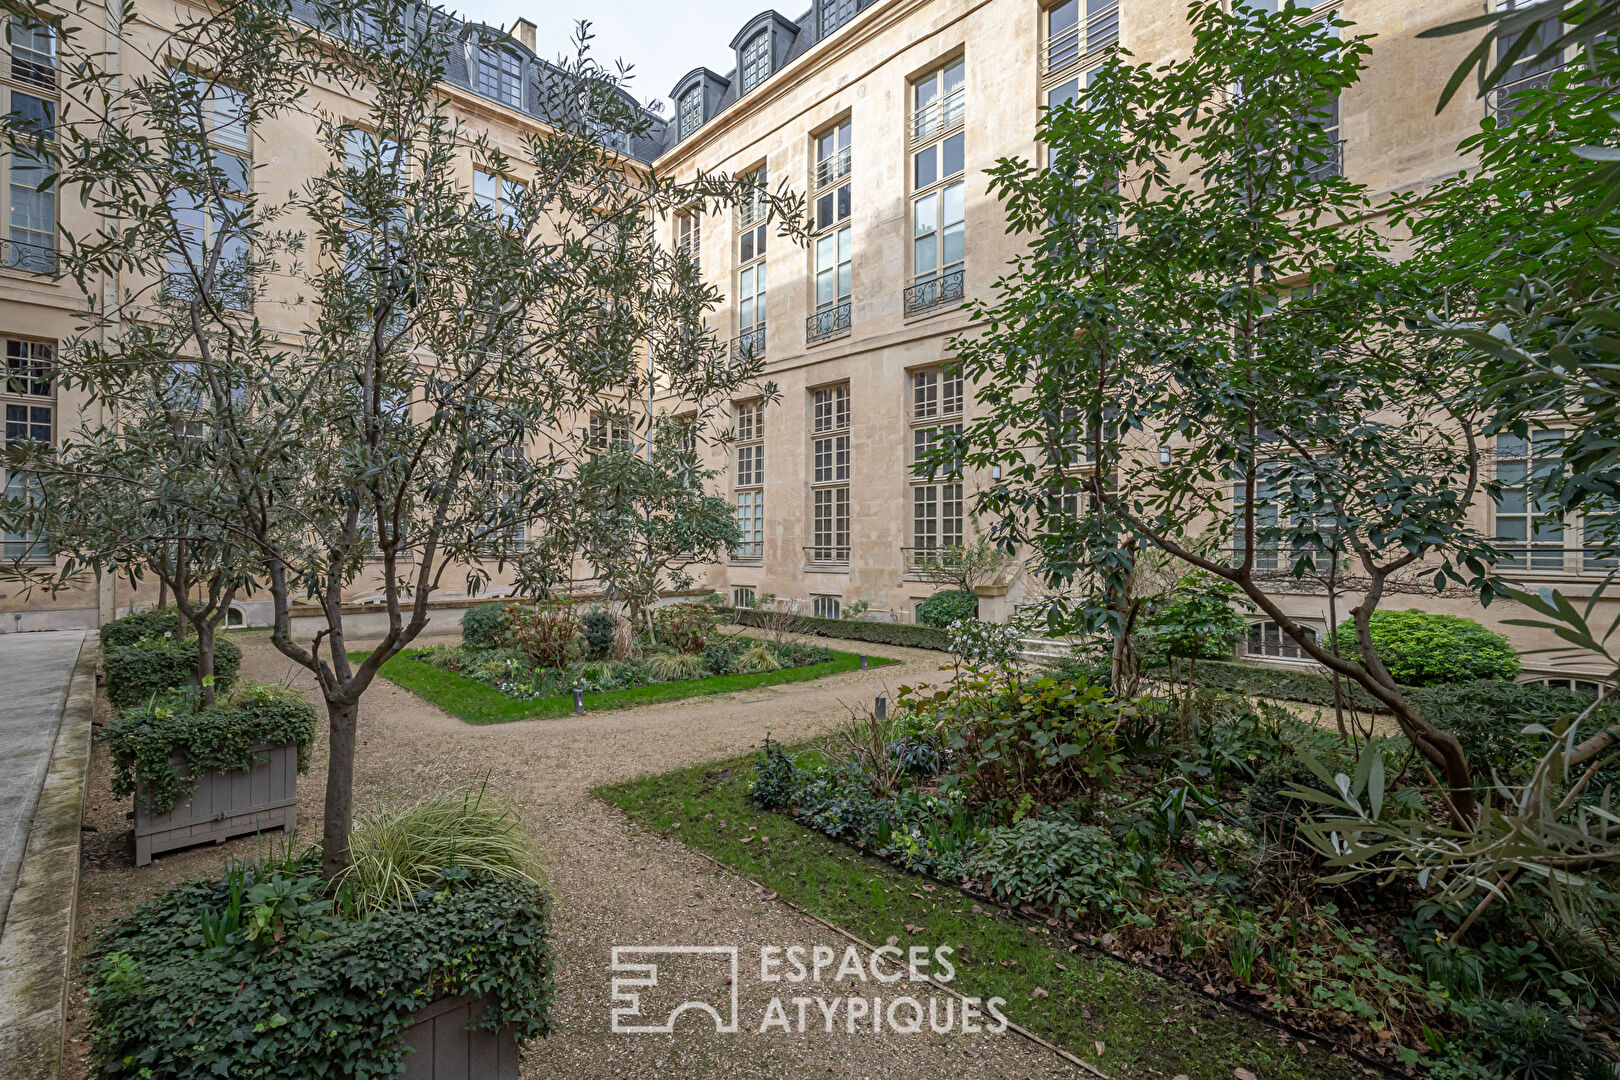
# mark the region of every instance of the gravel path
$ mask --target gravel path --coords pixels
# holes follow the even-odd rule
[[[474,727],[381,679],[368,691],[362,708],[356,804],[412,798],[489,772],[492,790],[512,798],[537,838],[556,902],[557,992],[554,1035],[532,1047],[525,1062],[525,1078],[891,1077],[926,1080],[1079,1076],[1079,1069],[1014,1035],[873,1033],[868,1022],[847,1033],[842,1013],[830,1034],[812,1005],[805,1033],[755,1030],[771,996],[791,997],[793,989],[759,982],[756,965],[760,945],[833,946],[841,955],[846,943],[676,843],[630,826],[616,811],[588,797],[596,786],[742,753],[757,745],[767,732],[789,743],[824,732],[885,690],[938,676],[939,653],[870,645],[870,653],[903,659],[903,665],[730,694],[571,718]],[[617,1034],[610,1030],[610,948],[615,945],[735,944],[741,949],[740,1032],[718,1035],[703,1017],[684,1016],[673,1035]],[[213,872],[226,852],[246,854],[263,841],[249,839],[162,856],[146,869],[133,869],[126,803],[107,795],[107,763],[98,747],[90,781],[92,798],[81,892],[80,937],[174,882]],[[273,650],[264,634],[243,635],[243,677],[314,688],[305,673]],[[310,773],[300,784],[300,840],[318,839],[325,754],[319,741]],[[727,989],[718,970],[701,976],[723,998]],[[889,988],[868,984],[845,992],[869,998]],[[831,997],[840,991],[825,985],[805,992]]]

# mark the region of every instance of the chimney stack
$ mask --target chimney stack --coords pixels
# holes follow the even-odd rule
[[[536,49],[536,41],[537,25],[525,18],[518,18],[514,23],[509,33],[533,53]]]

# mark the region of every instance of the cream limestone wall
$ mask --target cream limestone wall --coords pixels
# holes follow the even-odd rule
[[[800,191],[811,187],[815,134],[846,116],[852,121],[853,292],[850,335],[807,348],[804,319],[814,311],[813,250],[773,237],[768,255],[769,304],[767,374],[782,394],[766,411],[764,557],[707,568],[706,583],[727,596],[740,587],[798,602],[802,612],[818,594],[871,605],[870,617],[904,620],[935,587],[906,573],[901,549],[911,545],[907,373],[948,359],[948,337],[971,328],[958,310],[905,319],[900,296],[911,280],[906,126],[910,80],[956,55],[966,66],[966,295],[982,297],[1020,242],[1004,233],[1000,211],[987,192],[983,170],[1005,155],[1035,158],[1044,8],[1034,0],[881,0],[668,151],[655,165],[682,178],[704,171],[744,172],[765,164],[773,187],[786,180]],[[1486,114],[1486,103],[1465,90],[1443,112],[1435,110],[1444,81],[1473,44],[1472,36],[1420,41],[1420,30],[1478,14],[1475,0],[1342,0],[1329,4],[1373,39],[1365,74],[1340,103],[1345,172],[1377,194],[1423,188],[1468,166],[1455,149]],[[848,381],[852,397],[851,549],[848,569],[812,568],[802,549],[811,544],[809,395],[815,388]],[[1120,44],[1139,62],[1166,62],[1189,54],[1192,40],[1182,0],[1120,0]],[[1465,614],[1503,631],[1524,651],[1548,648],[1553,639],[1503,622],[1526,612],[1503,602],[1484,610],[1470,595],[1436,595],[1430,590],[1393,595],[1384,605]],[[727,212],[702,221],[701,259],[704,275],[728,295],[736,290],[736,216]],[[981,614],[1001,619],[1040,588],[1014,569],[997,589],[982,590]],[[1327,600],[1305,594],[1289,597],[1290,612],[1326,630]],[[1572,596],[1588,594],[1592,579],[1578,574],[1527,577],[1527,584],[1556,584]],[[1526,670],[1586,670],[1589,663],[1529,654]],[[713,317],[720,337],[738,334],[737,311],[725,305]],[[719,483],[731,494],[731,455],[711,449],[708,464],[726,470]],[[1488,506],[1475,507],[1480,528],[1492,528]],[[967,500],[988,478],[969,475]],[[1340,617],[1359,597],[1341,598]]]

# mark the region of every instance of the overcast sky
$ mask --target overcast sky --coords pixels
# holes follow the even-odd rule
[[[640,100],[663,99],[669,117],[668,94],[677,79],[700,64],[725,75],[736,63],[728,42],[749,18],[771,6],[768,0],[702,0],[697,4],[679,4],[649,0],[449,0],[444,7],[469,19],[508,28],[516,18],[526,18],[537,25],[537,53],[547,60],[569,51],[574,28],[581,18],[592,22],[592,55],[607,64],[621,59],[633,67],[628,89]],[[801,12],[787,9],[803,0],[795,0],[779,10],[790,19]]]

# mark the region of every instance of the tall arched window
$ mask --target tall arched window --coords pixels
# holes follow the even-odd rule
[[[770,53],[771,37],[769,30],[763,30],[745,44],[742,53],[741,76],[741,93],[747,93],[762,83],[771,73],[771,57]]]

